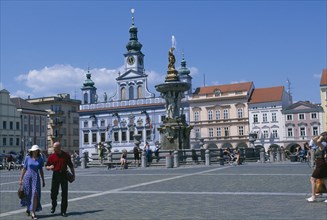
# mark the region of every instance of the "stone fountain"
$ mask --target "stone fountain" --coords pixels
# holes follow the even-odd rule
[[[182,109],[181,101],[184,96],[184,92],[190,89],[190,83],[185,82],[181,82],[179,79],[178,72],[175,68],[174,43],[170,49],[168,55],[168,59],[169,61],[167,73],[165,80],[165,83],[159,84],[155,86],[156,90],[161,93],[161,95],[166,101],[165,105],[166,115],[165,119],[163,123],[158,129],[160,133],[160,139],[161,149],[167,150],[190,149],[190,132],[193,126],[189,126],[186,122],[185,116]]]

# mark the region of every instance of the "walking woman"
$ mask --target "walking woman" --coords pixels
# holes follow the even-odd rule
[[[41,185],[40,176],[41,176],[43,188],[45,186],[43,168],[44,161],[41,155],[39,145],[33,145],[29,151],[29,155],[26,156],[23,169],[22,169],[20,177],[20,184],[24,192],[25,197],[21,201],[21,206],[27,206],[26,214],[29,216],[31,215],[32,219],[37,219],[35,212],[41,211],[42,207],[40,202],[41,198]]]
[[[325,156],[326,156],[326,140],[325,136],[321,135],[319,135],[313,139],[313,141],[318,147],[315,152],[315,157],[316,167],[314,170],[310,179],[311,183],[312,196],[306,200],[309,202],[315,202],[316,200],[316,192],[315,194],[316,180],[319,178],[326,179],[327,177],[327,164]],[[323,201],[327,203],[327,200]]]

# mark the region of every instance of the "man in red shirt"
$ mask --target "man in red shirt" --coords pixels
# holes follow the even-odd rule
[[[67,170],[67,166],[69,167],[74,179],[75,179],[75,171],[71,159],[70,155],[62,150],[61,149],[61,145],[58,141],[53,144],[54,153],[49,156],[46,166],[46,170],[53,170],[51,189],[51,196],[52,204],[51,213],[54,213],[57,205],[57,198],[59,190],[59,186],[61,186],[62,193],[61,208],[61,215],[65,217],[68,215],[66,213],[68,205],[68,187]]]

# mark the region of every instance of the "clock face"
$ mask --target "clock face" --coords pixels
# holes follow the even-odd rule
[[[133,56],[129,56],[127,59],[127,61],[129,65],[133,65],[135,61],[134,57]]]
[[[144,58],[140,57],[138,59],[139,64],[142,65],[143,65],[143,59]]]

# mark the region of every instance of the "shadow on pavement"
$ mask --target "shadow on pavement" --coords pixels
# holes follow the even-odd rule
[[[67,217],[72,216],[78,216],[86,214],[90,214],[100,212],[104,210],[90,210],[90,211],[74,212],[67,212]],[[48,218],[61,216],[60,213],[55,213],[57,214],[51,214],[43,215],[37,214],[37,217],[40,218]]]

